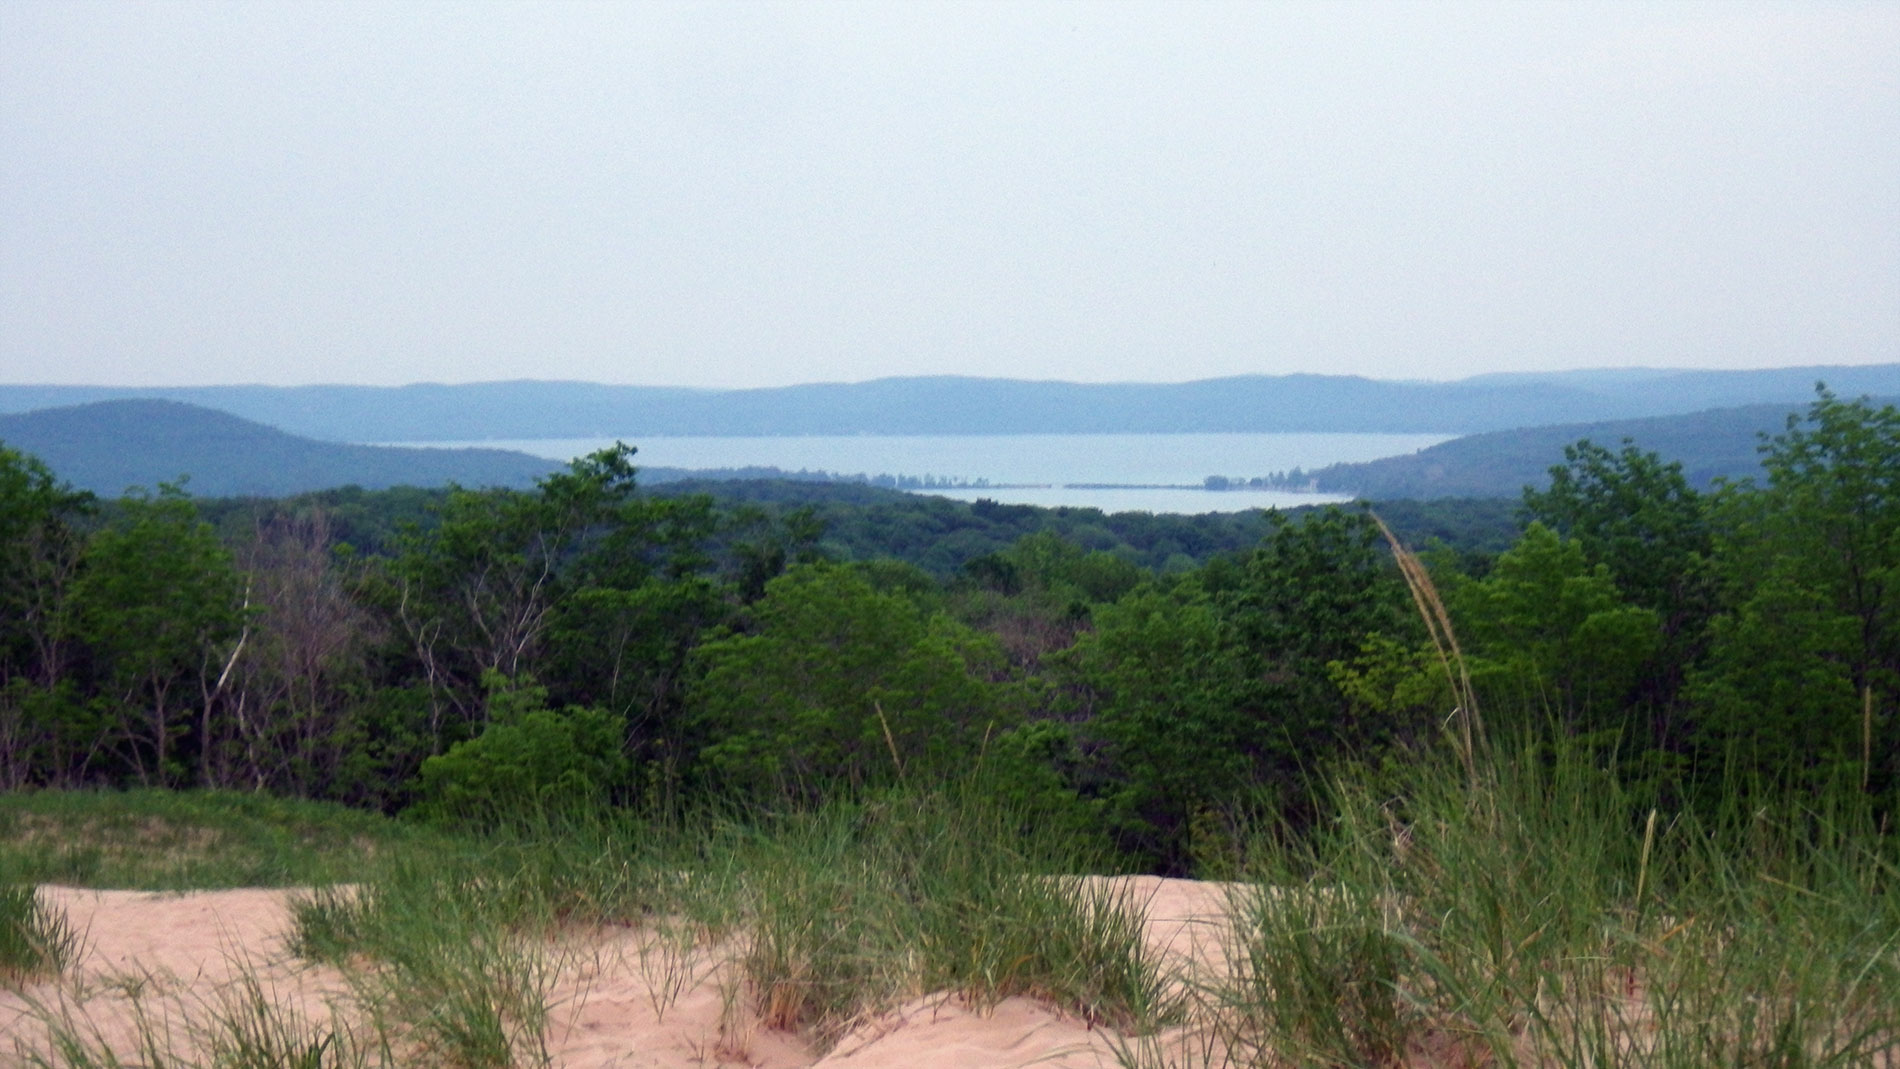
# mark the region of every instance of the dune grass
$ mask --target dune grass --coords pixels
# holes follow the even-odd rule
[[[1780,795],[1762,787],[1706,816],[1664,815],[1582,750],[1528,746],[1485,761],[1475,793],[1464,770],[1449,762],[1416,765],[1394,778],[1340,778],[1333,786],[1335,821],[1321,836],[1262,836],[1249,881],[1234,902],[1235,939],[1244,952],[1231,976],[1207,988],[1227,1044],[1254,1064],[1311,1067],[1386,1065],[1429,1055],[1440,1064],[1585,1067],[1872,1066],[1900,1064],[1900,849],[1854,790]]]
[[[968,789],[826,807],[782,821],[764,832],[729,829],[722,844],[747,936],[742,968],[768,1026],[804,1029],[829,1042],[851,1025],[906,998],[938,991],[956,992],[980,1007],[1017,994],[1036,997],[1092,1022],[1142,1030],[1174,1017],[1162,965],[1142,941],[1141,904],[1071,877],[1093,866],[1072,845],[1033,831],[1023,817]]]
[[[71,1001],[36,1007],[45,1034],[36,1043],[17,1037],[12,1053],[18,1065],[32,1069],[363,1069],[397,1064],[387,1047],[335,1017],[314,1021],[278,1002],[251,970],[245,970],[234,985],[201,1001],[190,1021],[175,1021],[167,1011],[151,1012],[143,1000],[135,999],[136,1045],[130,1053],[116,1049],[95,1026],[75,1013]]]
[[[823,1047],[869,1016],[927,991],[953,991],[982,1006],[1019,993],[1042,998],[1092,1021],[1138,1027],[1169,1014],[1162,971],[1142,942],[1138,905],[1068,879],[1086,860],[977,791],[953,788],[831,804],[817,810],[740,822],[718,813],[670,826],[582,816],[506,836],[461,856],[436,855],[425,865],[389,864],[367,885],[317,890],[296,902],[291,947],[309,959],[361,966],[363,1002],[387,1009],[392,1029],[410,1028],[431,1049],[456,1051],[458,1065],[532,1064],[543,1056],[546,974],[519,950],[522,938],[603,923],[648,927],[660,942],[645,961],[665,998],[678,996],[692,948],[701,939],[726,946],[759,1017],[767,1027],[806,1032]]]
[[[653,840],[632,823],[586,814],[549,818],[538,825],[411,856],[391,855],[359,884],[320,886],[293,900],[289,948],[305,959],[341,966],[349,980],[355,1000],[384,1038],[408,1060],[480,1069],[547,1064],[548,996],[562,963],[547,936],[569,929],[612,923],[632,923],[655,907],[662,878],[647,862]]]
[[[0,885],[0,985],[11,986],[59,975],[81,952],[82,936],[62,913],[40,901],[32,885]]]
[[[307,1021],[273,1002],[254,977],[206,1004],[182,1032],[154,1016],[133,1064],[348,1069],[411,1064],[498,1067],[548,1065],[549,1001],[564,936],[607,925],[651,934],[640,965],[656,988],[656,1014],[724,959],[730,999],[748,1004],[764,1025],[802,1032],[822,1050],[871,1016],[928,992],[952,992],[980,1007],[1022,994],[1132,1036],[1191,1018],[1203,1038],[1174,1044],[1174,1063],[1320,1067],[1400,1065],[1834,1067],[1900,1065],[1900,844],[1853,785],[1796,794],[1748,783],[1705,810],[1668,810],[1621,778],[1599,753],[1538,741],[1466,761],[1462,753],[1333,778],[1326,821],[1312,829],[1265,828],[1235,851],[1245,862],[1230,905],[1234,962],[1228,975],[1199,977],[1189,1006],[1141,938],[1140,903],[1073,875],[1104,866],[969,784],[836,801],[809,812],[770,815],[721,812],[664,821],[568,813],[478,838],[449,836],[353,814],[320,829],[327,810],[225,798],[110,795],[8,802],[0,859],[9,872],[45,872],[50,826],[91,829],[108,838],[90,872],[114,884],[229,886],[233,873],[209,862],[229,842],[243,871],[307,880],[285,942],[298,956],[342,967],[353,993],[346,1020]],[[52,1010],[46,1044],[22,1056],[45,1069],[120,1065],[96,1038]],[[0,940],[48,922],[29,891],[0,896]],[[1125,1043],[1127,1065],[1152,1065],[1153,1044]],[[55,927],[22,945],[77,945]]]

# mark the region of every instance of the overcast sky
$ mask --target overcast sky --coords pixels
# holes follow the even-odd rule
[[[1616,366],[1740,367],[1900,361],[1900,3],[1208,3],[966,4],[190,3],[9,0],[0,5],[0,382],[123,384],[464,382],[518,377],[734,387],[940,373],[1080,380],[1174,381],[1230,374],[1312,372],[1446,379],[1487,371]]]

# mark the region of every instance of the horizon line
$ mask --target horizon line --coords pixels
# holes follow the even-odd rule
[[[854,380],[816,380],[762,386],[709,386],[612,382],[584,379],[525,377],[455,381],[426,380],[399,384],[384,384],[330,381],[309,383],[230,382],[154,384],[35,382],[18,381],[0,382],[0,388],[17,389],[166,391],[171,390],[297,390],[342,389],[384,391],[530,385],[593,387],[709,393],[761,392],[819,387],[856,387],[883,383],[948,381],[1089,387],[1168,387],[1251,379],[1325,379],[1395,384],[1446,385],[1488,378],[1539,378],[1603,374],[1651,375],[1744,374],[1783,371],[1900,368],[1900,361],[1879,361],[1853,364],[1829,363],[1776,365],[1748,368],[1712,368],[1635,365],[1603,365],[1548,370],[1486,371],[1454,378],[1407,377],[1383,378],[1361,374],[1332,374],[1319,372],[1249,373],[1178,380],[1086,380],[949,374],[893,375]]]

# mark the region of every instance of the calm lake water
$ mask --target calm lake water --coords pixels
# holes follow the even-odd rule
[[[1446,440],[1441,434],[1203,434],[749,437],[648,437],[631,439],[641,466],[701,469],[771,466],[789,472],[808,471],[990,483],[988,487],[925,490],[968,501],[981,497],[1008,503],[1085,506],[1106,510],[1189,513],[1222,512],[1343,500],[1343,496],[1275,491],[1209,491],[1201,489],[1083,489],[1073,484],[1120,484],[1126,486],[1199,486],[1210,475],[1241,479],[1409,453]],[[392,444],[503,448],[564,461],[613,444],[610,438],[407,443]]]

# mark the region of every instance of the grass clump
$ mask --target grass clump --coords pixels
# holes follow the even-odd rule
[[[176,1008],[190,1018],[176,1025],[169,1011],[151,1012],[142,996],[133,996],[134,1032],[131,1051],[123,1053],[97,1027],[75,1016],[71,1003],[63,1001],[54,1007],[34,1004],[35,1016],[45,1031],[35,1045],[18,1036],[13,1043],[14,1064],[39,1069],[363,1069],[393,1065],[388,1049],[365,1039],[337,1018],[318,1022],[278,1002],[252,967],[240,968],[236,982],[200,1003]]]
[[[515,1065],[547,1065],[546,1034],[549,1014],[546,999],[555,966],[506,933],[484,933],[453,924],[421,926],[411,935],[386,942],[380,969],[352,974],[359,1003],[373,1011],[381,1029],[409,1043],[413,1060],[466,1069],[505,1069]]]
[[[1402,994],[1400,983],[1410,964],[1408,948],[1378,903],[1357,889],[1330,894],[1326,889],[1250,885],[1237,892],[1234,906],[1239,924],[1248,934],[1223,989],[1231,1005],[1240,1008],[1241,1043],[1294,1064],[1336,1066],[1379,1066],[1397,1063],[1418,1023],[1416,1011]]]
[[[734,852],[740,915],[750,934],[741,967],[767,1026],[808,1031],[827,1044],[859,1021],[912,996],[947,989],[982,1007],[1016,994],[1036,997],[1095,1022],[1142,1029],[1171,1016],[1165,972],[1142,940],[1142,920],[1136,905],[1103,886],[1073,878],[1087,860],[1063,845],[1028,833],[1021,819],[971,788],[836,804],[783,820],[768,831],[739,834],[723,848]]]
[[[362,884],[322,886],[293,900],[289,948],[300,957],[343,967],[357,1001],[409,1059],[446,1066],[488,1067],[547,1064],[548,995],[562,963],[549,949],[562,931],[601,925],[635,923],[671,899],[680,880],[670,860],[673,843],[661,830],[591,812],[566,816],[544,814],[535,824],[502,829],[482,839],[462,839],[435,851],[389,856]]]
[[[1494,758],[1472,791],[1466,768],[1421,763],[1375,787],[1376,777],[1344,778],[1333,786],[1336,821],[1317,836],[1269,838],[1255,849],[1254,886],[1237,896],[1233,916],[1242,961],[1215,990],[1228,1043],[1258,1064],[1321,1067],[1399,1064],[1409,1058],[1505,1066],[1860,1066],[1892,1064],[1900,1050],[1900,921],[1895,842],[1852,791],[1784,796],[1760,791],[1709,816],[1667,815],[1581,749],[1528,747]]]
[[[251,970],[241,972],[238,984],[224,993],[211,1011],[202,1046],[208,1053],[207,1064],[216,1069],[367,1069],[384,1061],[371,1059],[376,1047],[359,1039],[354,1031],[333,1017],[330,1021],[313,1021],[277,1003]]]
[[[372,1017],[379,1032],[392,1037],[416,1061],[475,1069],[546,1063],[547,995],[554,969],[511,925],[508,896],[485,897],[492,885],[464,864],[448,866],[391,863],[372,884],[359,888],[323,888],[293,901],[290,948],[301,957],[344,967],[356,1003]]]
[[[51,909],[39,900],[35,886],[14,884],[0,886],[0,983],[10,986],[57,975],[79,956],[83,939],[62,912]]]
[[[346,967],[354,956],[369,952],[369,936],[367,928],[371,914],[368,890],[327,886],[292,898],[289,903],[292,925],[287,941],[292,953],[306,961]]]

